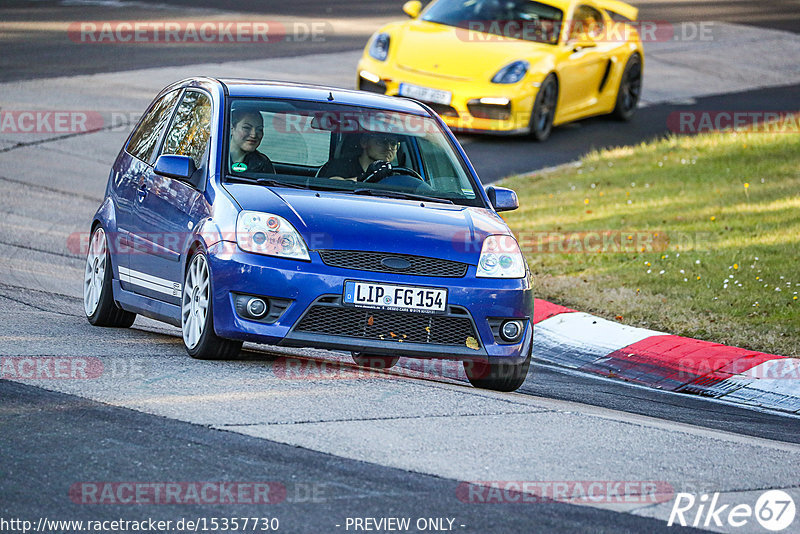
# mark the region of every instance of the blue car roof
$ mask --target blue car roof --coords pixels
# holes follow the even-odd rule
[[[428,112],[414,101],[402,98],[385,96],[374,93],[317,85],[293,83],[289,82],[241,79],[218,79],[227,87],[229,95],[233,97],[288,98],[322,102],[332,102],[343,104],[364,106],[399,112],[410,113],[418,115],[429,116]],[[332,101],[329,96],[334,96]]]

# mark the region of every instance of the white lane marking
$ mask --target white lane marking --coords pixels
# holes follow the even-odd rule
[[[800,359],[792,358],[776,358],[764,362],[738,374],[737,376],[743,376],[752,379],[777,379],[800,380]]]
[[[173,296],[180,296],[182,287],[180,283],[157,277],[134,270],[123,267],[119,267],[120,279],[125,282],[134,285]]]
[[[567,375],[620,385],[630,388],[649,391],[658,391],[659,395],[673,396],[677,399],[686,399],[686,394],[662,389],[656,390],[649,386],[630,382],[622,382],[617,378],[612,378],[575,369],[571,369],[560,365],[538,359],[534,359],[532,366],[543,367]],[[723,396],[718,397],[703,397],[701,401],[734,406],[752,411],[796,419],[800,418],[800,413],[788,413],[783,409],[772,408],[765,406],[758,406],[750,404],[743,404],[734,400],[728,400]],[[741,437],[744,435],[721,430],[714,430],[706,429],[711,433],[721,433]],[[687,423],[679,423],[671,420],[670,424],[682,424],[696,428],[706,428],[704,427],[695,427]],[[768,438],[757,438],[776,443]],[[588,410],[589,405],[579,405]],[[793,451],[797,445],[791,445]],[[607,408],[597,408],[604,410],[611,410]],[[649,416],[640,416],[646,418]]]
[[[665,334],[657,331],[624,325],[581,312],[569,312],[550,317],[534,326],[534,354],[539,358],[572,368],[576,368],[644,339]]]
[[[176,10],[177,6],[171,6],[167,4],[157,4],[146,2],[122,0],[62,0],[59,4],[66,6],[78,6],[89,5],[116,8],[128,8],[132,7],[154,9]]]
[[[800,403],[800,360],[792,358],[770,360],[762,363],[717,384],[713,387],[725,390],[728,385],[736,388],[732,391],[719,397],[730,402],[754,405],[777,410],[793,410],[797,412],[796,408]]]

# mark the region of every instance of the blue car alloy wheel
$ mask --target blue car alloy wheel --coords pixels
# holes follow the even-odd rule
[[[111,285],[112,273],[105,231],[98,225],[92,232],[87,257],[84,282],[84,309],[89,322],[96,326],[121,327],[130,327],[135,320],[136,314],[123,310],[114,302]]]
[[[376,369],[392,368],[400,357],[461,360],[473,386],[504,391],[516,390],[524,381],[531,361],[533,296],[528,267],[517,242],[498,212],[518,208],[515,192],[497,186],[484,189],[457,140],[432,110],[414,101],[339,89],[256,81],[193,78],[170,85],[157,96],[134,129],[113,164],[104,201],[94,216],[84,282],[84,308],[90,323],[101,326],[129,327],[138,314],[179,326],[187,352],[196,359],[235,359],[244,341],[290,347],[309,347],[350,352],[358,365]]]
[[[189,265],[186,274],[181,302],[181,326],[184,343],[188,353],[194,358],[210,360],[219,359],[229,359],[235,357],[241,349],[242,342],[220,338],[214,333],[210,281],[210,274],[204,252],[196,251]]]

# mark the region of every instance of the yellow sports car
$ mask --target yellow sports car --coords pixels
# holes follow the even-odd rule
[[[610,114],[625,121],[635,113],[641,92],[644,56],[641,41],[635,22],[638,12],[635,7],[617,0],[436,0],[423,9],[421,1],[408,1],[402,9],[413,20],[388,24],[372,36],[358,65],[357,86],[363,90],[408,97],[429,104],[453,130],[514,134],[529,134],[538,140],[547,139],[553,126],[595,115]]]

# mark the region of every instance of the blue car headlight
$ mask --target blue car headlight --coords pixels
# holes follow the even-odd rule
[[[509,235],[492,235],[485,238],[480,255],[476,276],[482,278],[524,278],[526,270],[524,259],[516,239]]]
[[[528,62],[520,60],[521,61],[516,61],[507,65],[495,74],[491,81],[492,83],[503,84],[513,84],[519,82],[526,74],[529,68]]]
[[[244,210],[239,213],[236,226],[236,238],[238,246],[245,251],[258,254],[310,261],[310,257],[305,243],[300,235],[290,223],[280,216],[268,213]]]
[[[381,61],[385,61],[388,55],[390,40],[389,34],[384,33],[380,33],[375,35],[371,43],[369,50],[369,55],[375,59]]]

